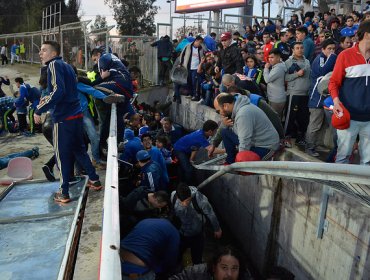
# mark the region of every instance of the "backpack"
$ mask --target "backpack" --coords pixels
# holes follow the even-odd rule
[[[181,220],[175,215],[175,211],[174,208],[177,198],[178,198],[176,193],[175,193],[171,202],[172,202],[172,207],[171,205],[172,210],[172,214],[170,218],[172,224],[178,229],[182,228],[181,227]],[[202,218],[202,225],[203,223],[203,219],[205,215],[200,207],[196,198],[196,196],[193,196],[191,202],[194,208],[198,214],[201,214]]]
[[[39,89],[36,87],[31,87],[26,89],[28,90],[27,94],[27,97],[26,97],[29,102],[32,103],[35,101],[40,99],[41,98],[41,94]]]

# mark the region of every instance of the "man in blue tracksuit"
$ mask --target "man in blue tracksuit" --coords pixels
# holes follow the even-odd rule
[[[47,83],[50,94],[41,99],[34,116],[36,123],[41,123],[41,114],[52,108],[54,109],[52,116],[54,124],[53,133],[53,144],[58,165],[60,170],[61,186],[60,191],[54,194],[54,199],[56,202],[67,203],[71,201],[69,194],[69,182],[73,168],[74,158],[83,167],[89,176],[88,187],[95,190],[100,190],[102,187],[94,168],[86,151],[83,136],[83,116],[77,90],[77,81],[75,73],[72,67],[63,61],[60,56],[60,44],[54,41],[45,41],[42,45],[39,53],[41,61],[47,65]]]
[[[27,103],[30,103],[28,110],[29,121],[30,131],[31,134],[34,134],[35,131],[34,122],[33,116],[38,104],[39,104],[40,96],[40,92],[36,87],[32,87],[28,84],[24,83],[24,82],[23,78],[19,77],[18,76],[15,80],[16,85],[19,89],[19,93],[20,95],[16,102],[17,107],[22,105],[19,104],[23,104],[27,107]],[[26,118],[26,115],[23,117]],[[24,119],[25,124],[26,120]]]
[[[127,112],[129,117],[135,113],[135,112],[129,100],[133,97],[133,88],[130,74],[125,66],[118,57],[110,53],[100,56],[98,63],[98,67],[100,75],[103,80],[100,84],[96,85],[95,88],[108,95],[113,94],[119,94],[125,96],[125,101],[117,104],[117,139],[121,140],[123,138],[124,122],[124,116]],[[100,133],[100,143],[103,147],[109,135],[110,112],[107,113],[102,121]]]

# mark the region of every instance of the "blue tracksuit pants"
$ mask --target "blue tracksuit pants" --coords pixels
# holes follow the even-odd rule
[[[69,183],[74,166],[74,160],[76,160],[84,169],[87,173],[90,180],[95,181],[99,179],[99,176],[97,175],[89,157],[86,151],[83,135],[83,119],[81,113],[80,117],[74,118],[60,122],[54,124],[53,135],[53,141],[56,159],[60,170],[61,185],[62,193],[67,195],[69,192]]]

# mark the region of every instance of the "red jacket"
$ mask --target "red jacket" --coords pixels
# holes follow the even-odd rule
[[[344,107],[348,109],[351,115],[351,120],[362,121],[370,121],[370,83],[369,85],[370,68],[369,61],[366,61],[365,57],[361,54],[357,44],[353,47],[342,51],[338,56],[328,88],[333,99],[339,97],[340,101],[343,103]]]

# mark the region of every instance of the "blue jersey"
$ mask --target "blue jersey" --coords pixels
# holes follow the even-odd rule
[[[190,154],[192,151],[197,150],[201,147],[205,148],[209,146],[210,144],[206,137],[205,138],[204,131],[201,129],[193,132],[180,138],[174,145],[174,150]]]

